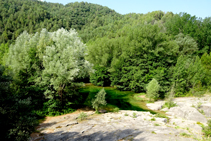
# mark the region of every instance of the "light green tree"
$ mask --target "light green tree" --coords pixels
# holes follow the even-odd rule
[[[146,88],[147,90],[147,96],[151,102],[151,100],[156,100],[159,96],[158,92],[160,88],[160,86],[156,79],[153,78],[148,84]]]
[[[56,96],[60,97],[62,102],[64,89],[70,86],[74,85],[76,79],[86,77],[91,70],[92,72],[92,65],[87,61],[83,58],[85,57],[86,45],[82,43],[76,31],[72,29],[68,31],[62,28],[54,32],[48,32],[45,28],[39,33],[32,35],[25,32],[20,35],[17,39],[14,45],[10,46],[7,62],[13,72],[14,76],[18,76],[20,72],[24,72],[31,77],[30,81],[35,83],[37,85],[47,88],[44,94],[48,98],[52,99]]]
[[[73,30],[68,31],[64,29],[60,29],[55,32],[51,33],[51,39],[53,43],[51,46],[47,46],[45,52],[44,50],[43,59],[43,65],[44,69],[42,72],[41,81],[44,85],[47,84],[49,85],[49,89],[44,94],[50,98],[52,98],[54,95],[51,90],[52,86],[56,91],[60,98],[62,99],[64,90],[67,85],[71,85],[73,84],[75,79],[85,77],[91,69],[92,66],[91,66],[89,62],[84,59],[86,49],[86,45],[82,43],[82,42],[78,36],[77,31]]]
[[[105,92],[104,88],[100,90],[95,97],[97,98],[92,102],[93,109],[94,108],[96,111],[97,113],[99,108],[101,105],[106,105],[107,103],[105,99],[106,92]]]
[[[182,55],[191,55],[195,53],[197,50],[198,52],[198,49],[197,42],[191,37],[187,35],[185,35],[181,33],[180,33],[174,37],[176,38],[175,40],[176,42],[179,46],[179,56]]]

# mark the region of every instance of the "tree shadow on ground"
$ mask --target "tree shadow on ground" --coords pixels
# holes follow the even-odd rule
[[[138,135],[142,133],[142,131],[135,130],[131,129],[127,129],[123,130],[119,130],[108,132],[99,131],[94,133],[88,134],[90,133],[83,132],[85,133],[75,132],[63,132],[61,131],[53,133],[46,134],[42,137],[40,137],[40,141],[111,141],[132,140]],[[29,141],[34,141],[37,139],[32,139]],[[144,140],[144,138],[140,139],[143,140]]]

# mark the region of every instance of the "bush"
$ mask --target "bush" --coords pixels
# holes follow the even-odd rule
[[[113,109],[113,112],[119,112],[119,108],[117,107]]]
[[[201,127],[204,129],[202,131],[204,132],[205,136],[210,137],[211,137],[211,120],[208,120],[208,126],[204,127]]]
[[[83,112],[81,113],[80,114],[78,118],[80,121],[81,119],[81,121],[86,119],[87,115],[87,114]]]
[[[168,102],[165,102],[165,105],[164,103],[163,108],[167,107],[169,109],[172,107],[174,107],[178,105],[172,101]]]
[[[147,90],[147,96],[149,99],[150,102],[152,99],[155,100],[159,97],[158,91],[159,91],[160,86],[156,79],[153,78],[148,84],[146,88]]]
[[[156,121],[156,119],[154,117],[150,120],[152,121]]]
[[[164,105],[165,108],[166,106],[169,110],[171,107],[175,107],[176,105],[177,104],[173,102],[174,96],[175,94],[174,89],[174,85],[173,85],[170,91],[168,97],[167,95],[167,100]]]
[[[136,118],[137,116],[135,112],[133,112],[133,118]]]
[[[99,107],[102,105],[106,105],[107,104],[105,100],[105,97],[106,93],[104,89],[104,88],[100,90],[95,97],[97,98],[92,102],[93,109],[94,108],[95,109],[98,114]]]

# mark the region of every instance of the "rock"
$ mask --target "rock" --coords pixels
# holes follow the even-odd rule
[[[205,104],[202,104],[200,108],[200,109],[204,111],[204,113],[207,117],[211,118],[211,104],[209,103]]]
[[[152,110],[160,110],[162,107],[163,106],[159,103],[150,103],[145,105],[147,106],[147,107]]]
[[[156,118],[156,122],[158,122],[167,123],[167,119],[165,118]]]
[[[168,111],[170,109],[166,108],[162,108],[164,109],[161,109],[161,111]]]
[[[67,125],[66,123],[66,127],[69,126],[74,125],[79,123],[76,121],[70,121]]]
[[[107,113],[107,110],[101,109],[103,110],[99,110],[100,113]]]
[[[201,126],[197,124],[197,122],[189,120],[179,119],[171,119],[169,123],[170,124],[176,127],[188,129],[195,131],[197,133],[201,132],[202,128]]]
[[[206,117],[210,117],[211,111],[211,104],[209,100],[205,99],[201,99],[193,97],[189,98],[183,97],[185,98],[175,98],[178,105],[177,107],[173,107],[169,109],[162,109],[162,111],[169,111],[165,113],[173,116],[168,116],[170,119],[168,123],[166,118],[158,118],[149,112],[136,111],[128,110],[121,110],[117,113],[105,113],[106,111],[100,111],[105,114],[95,114],[94,116],[90,116],[79,124],[76,119],[80,114],[78,112],[62,116],[54,117],[50,118],[40,125],[38,129],[42,133],[39,137],[41,140],[52,141],[58,140],[85,141],[94,140],[123,141],[129,140],[140,141],[167,141],[171,140],[188,141],[192,141],[194,138],[186,138],[180,135],[181,133],[185,133],[189,134],[195,138],[202,138],[202,127],[199,125],[202,123],[206,126],[207,121]],[[158,102],[147,104],[150,109],[156,110],[160,110],[165,101],[158,101]],[[202,103],[200,109],[203,110],[206,116],[202,115],[197,109],[190,106],[194,105],[196,108],[199,103]],[[88,116],[94,114],[94,111],[87,111],[85,112]],[[36,136],[30,139],[32,141],[36,140],[38,137]],[[154,121],[150,120],[154,117],[156,120]],[[136,117],[132,116],[136,114]]]
[[[192,107],[187,107],[188,106],[184,107],[173,107],[168,110],[170,111],[166,113],[169,114],[173,116],[180,117],[188,120],[192,120],[197,122],[198,121],[203,123],[207,123],[207,119],[196,109]]]

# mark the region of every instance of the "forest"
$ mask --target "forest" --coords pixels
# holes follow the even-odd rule
[[[56,3],[43,2],[36,0],[0,0],[0,127],[4,128],[1,133],[3,136],[3,140],[27,140],[38,124],[38,120],[48,115],[53,116],[72,112],[78,108],[84,107],[80,102],[85,98],[79,93],[79,89],[86,83],[91,83],[97,86],[111,86],[123,91],[132,91],[136,93],[146,93],[150,88],[148,84],[155,82],[159,86],[158,95],[154,95],[153,99],[163,99],[169,95],[172,87],[174,87],[176,97],[189,96],[200,96],[211,89],[211,17],[207,17],[203,19],[183,12],[176,14],[171,12],[155,11],[144,14],[131,13],[122,15],[106,7],[85,2],[77,2],[64,5]]]

